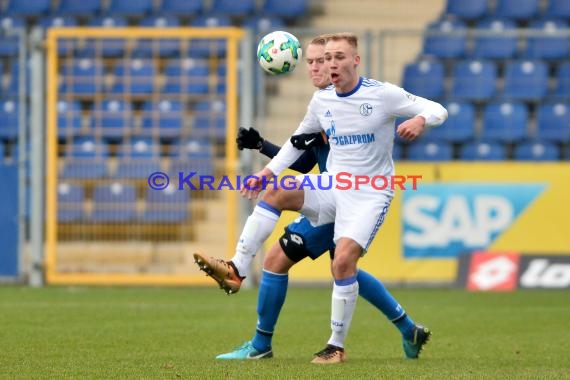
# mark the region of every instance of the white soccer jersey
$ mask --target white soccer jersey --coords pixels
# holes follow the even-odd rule
[[[328,136],[331,151],[328,157],[327,170],[332,174],[347,172],[354,175],[389,176],[394,174],[392,154],[396,117],[408,118],[419,116],[425,117],[427,127],[439,126],[447,117],[447,111],[440,104],[409,93],[395,85],[361,77],[356,88],[348,93],[337,94],[333,85],[314,93],[306,114],[295,134],[319,132],[322,128]],[[280,173],[299,157],[303,153],[287,141],[279,153],[267,166],[276,176]]]

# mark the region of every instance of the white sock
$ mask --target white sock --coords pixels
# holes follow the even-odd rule
[[[280,215],[280,211],[276,209],[261,200],[255,207],[252,213],[248,218],[246,222],[236,247],[236,252],[231,260],[238,271],[240,276],[245,277],[249,275],[251,263],[257,252],[265,240],[270,236],[276,225]]]
[[[358,283],[355,276],[353,282],[346,285],[337,285],[336,280],[333,286],[331,313],[331,327],[332,333],[328,343],[329,344],[344,348],[344,342],[347,335],[355,308],[358,295]]]

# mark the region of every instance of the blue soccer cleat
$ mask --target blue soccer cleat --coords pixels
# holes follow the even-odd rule
[[[429,341],[431,334],[432,334],[428,328],[421,325],[415,325],[413,333],[413,337],[411,340],[403,339],[403,347],[405,354],[406,358],[411,359],[417,359],[424,345]]]
[[[273,353],[271,348],[265,351],[259,351],[253,347],[252,342],[248,341],[234,351],[227,353],[218,355],[215,359],[234,360],[262,359],[273,358]]]

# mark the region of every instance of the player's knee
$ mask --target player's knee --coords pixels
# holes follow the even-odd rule
[[[262,196],[262,200],[272,206],[276,208],[281,210],[285,209],[290,210],[299,210],[303,204],[304,196],[302,191],[298,190],[288,190],[280,189],[268,188],[264,195]]]
[[[269,250],[265,256],[263,264],[263,268],[271,272],[276,273],[283,274],[288,273],[289,269],[296,263],[289,259],[278,243]]]

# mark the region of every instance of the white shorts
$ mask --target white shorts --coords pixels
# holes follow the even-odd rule
[[[307,186],[303,186],[304,194],[304,203],[300,211],[315,226],[331,223],[335,223],[334,238],[335,243],[341,238],[350,238],[356,242],[366,251],[383,223],[387,214],[393,196],[393,192],[381,191],[372,189],[342,190],[336,188],[334,180],[330,189],[321,188],[317,185],[319,176],[327,176],[327,179],[320,178],[323,185],[329,184],[328,173],[322,174],[311,174],[296,176],[297,181],[302,182],[304,177],[310,177],[304,180],[315,184],[314,189]]]

